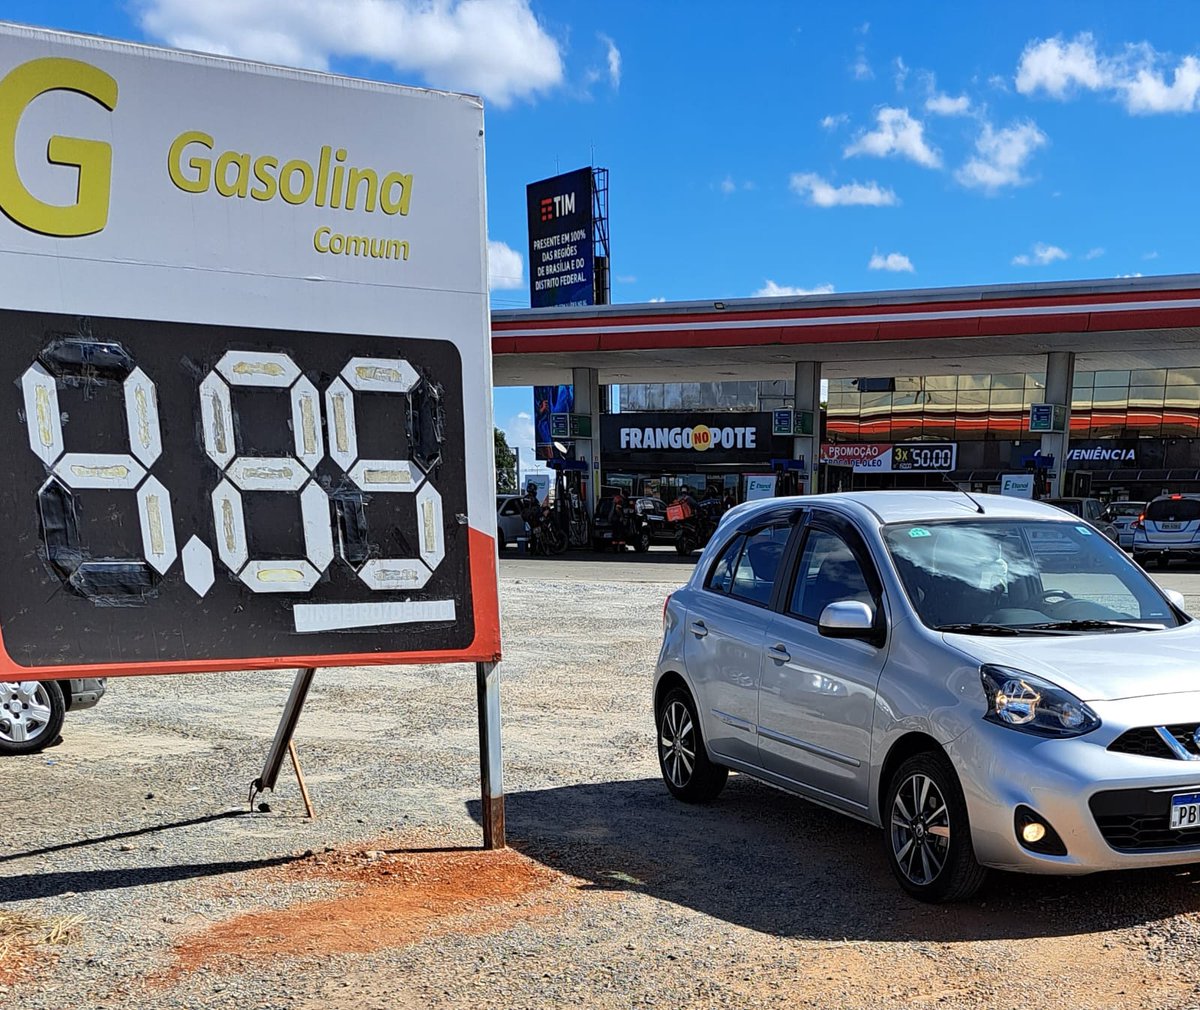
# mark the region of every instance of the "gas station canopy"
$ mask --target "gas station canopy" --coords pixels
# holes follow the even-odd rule
[[[570,383],[573,369],[595,369],[599,383],[791,379],[796,361],[818,362],[823,378],[945,374],[949,372],[1000,373],[1041,366],[1037,358],[1052,351],[1072,352],[1080,370],[1181,367],[1200,363],[1200,275],[820,295],[778,299],[738,299],[493,312],[491,321],[494,383],[500,386]]]

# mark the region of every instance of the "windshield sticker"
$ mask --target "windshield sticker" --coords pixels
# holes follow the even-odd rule
[[[926,529],[917,527],[909,530],[908,534],[910,538],[922,538],[931,536],[931,532]]]
[[[1075,527],[1078,532],[1084,535],[1089,536],[1093,535],[1092,530],[1085,526],[1080,525]]]

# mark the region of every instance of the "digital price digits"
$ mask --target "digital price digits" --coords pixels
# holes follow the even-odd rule
[[[430,474],[439,461],[442,438],[441,390],[401,358],[352,356],[321,395],[288,353],[228,350],[198,385],[204,451],[221,473],[210,499],[217,554],[224,566],[254,593],[309,593],[339,554],[369,590],[414,590],[424,587],[445,557],[442,498]],[[201,598],[214,585],[212,551],[195,535],[178,551],[171,492],[151,471],[163,453],[157,386],[120,343],[62,338],[47,345],[20,378],[29,446],[50,473],[38,493],[43,538],[49,560],[75,591],[89,598],[103,598],[117,592],[134,598],[157,583],[182,553],[183,578]],[[66,452],[58,392],[60,383],[86,383],[121,382],[129,453]],[[135,490],[143,557],[91,560],[74,523],[74,492],[86,489]],[[258,491],[297,494],[302,518],[304,557],[253,558],[243,497]],[[257,457],[240,451],[236,391],[245,389],[276,390],[290,401],[293,454]],[[413,458],[359,458],[356,395],[365,391],[404,395]],[[417,514],[417,553],[411,557],[373,557],[362,503],[366,494],[412,494]],[[315,469],[328,455],[361,494],[340,496],[331,514],[330,496],[316,479]]]

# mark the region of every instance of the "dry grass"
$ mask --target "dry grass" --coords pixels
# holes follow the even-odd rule
[[[86,920],[82,915],[59,916],[48,920],[26,914],[0,911],[0,962],[4,961],[10,952],[18,948],[30,948],[38,946],[61,946],[70,943],[78,934],[80,928]]]

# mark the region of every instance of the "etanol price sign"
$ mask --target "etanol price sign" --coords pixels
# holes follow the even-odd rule
[[[6,26],[0,32],[0,428],[7,448],[0,493],[0,679],[402,662],[493,661],[499,658],[482,162],[482,110],[479,100]]]

